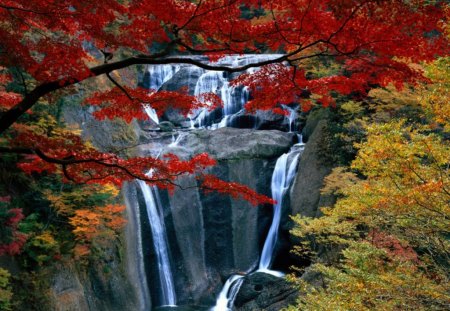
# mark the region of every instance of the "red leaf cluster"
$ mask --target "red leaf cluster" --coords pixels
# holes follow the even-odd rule
[[[401,260],[414,262],[419,263],[418,255],[413,248],[405,243],[403,243],[393,236],[378,230],[373,230],[369,233],[368,237],[373,245],[379,248],[383,249],[391,256]]]
[[[198,177],[201,181],[201,186],[207,193],[213,191],[224,194],[229,195],[236,199],[240,199],[245,200],[249,202],[255,206],[259,204],[270,204],[272,205],[276,202],[271,198],[260,194],[248,187],[244,185],[233,182],[227,182],[219,179],[215,176],[206,174]]]
[[[314,99],[324,106],[334,106],[334,94],[349,95],[355,93],[363,95],[374,85],[384,86],[392,82],[399,89],[405,84],[423,80],[422,72],[415,67],[407,64],[431,60],[440,55],[449,55],[450,47],[441,27],[448,22],[445,12],[448,7],[444,2],[389,0],[242,0],[189,1],[169,0],[114,1],[108,0],[84,1],[62,0],[0,0],[0,36],[2,43],[0,58],[0,134],[5,131],[42,98],[73,84],[137,64],[157,64],[180,63],[223,70],[219,62],[210,64],[188,55],[205,55],[211,62],[231,54],[281,52],[284,56],[276,60],[252,65],[261,69],[240,76],[232,83],[246,86],[251,90],[252,98],[246,105],[248,111],[275,109],[281,104],[300,103],[304,112],[310,110],[314,102],[304,98],[305,92],[314,94]],[[164,160],[145,158],[123,159],[114,154],[102,153],[85,145],[77,135],[54,136],[38,131],[26,130],[11,136],[10,145],[31,155],[28,162],[20,165],[27,172],[53,172],[62,171],[66,178],[79,182],[90,182],[102,180],[118,184],[131,178],[141,178],[164,187],[171,187],[176,176],[212,164],[202,156],[185,161],[170,157]],[[95,116],[100,119],[120,117],[129,122],[134,118],[146,119],[141,105],[151,105],[160,115],[169,108],[176,108],[186,115],[193,110],[204,107],[212,110],[222,104],[215,94],[201,94],[197,99],[183,92],[158,92],[124,86],[116,84],[110,91],[89,94],[85,103],[96,107]],[[329,59],[341,66],[340,71],[326,76],[312,77],[305,72],[304,62],[314,58]],[[221,184],[206,177],[206,185],[217,190],[221,185],[231,194],[238,186]],[[145,174],[148,169],[154,170],[151,178]],[[235,68],[224,68],[231,72],[240,72]],[[14,91],[8,86],[12,81],[15,85]],[[175,57],[181,53],[185,53],[184,57]]]
[[[22,248],[26,241],[27,237],[24,233],[18,232],[18,224],[24,217],[21,209],[16,208],[7,210],[8,218],[2,219],[1,224],[2,230],[8,229],[11,230],[10,235],[10,242],[2,244],[0,244],[0,256],[7,254],[8,255],[12,256],[20,253]],[[0,207],[2,209],[5,207]]]

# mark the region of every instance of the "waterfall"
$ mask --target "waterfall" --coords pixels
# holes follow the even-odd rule
[[[172,135],[172,140],[168,147],[174,147],[178,146],[181,141],[184,137],[188,135],[188,133],[184,132],[178,132],[178,137],[177,135],[176,139],[174,135]]]
[[[126,235],[125,233],[127,249],[126,247],[128,256],[127,263],[128,270],[131,271],[131,275],[132,277],[131,282],[137,285],[140,289],[137,293],[141,309],[141,311],[148,310],[151,305],[149,289],[145,271],[144,258],[142,243],[141,229],[141,221],[138,202],[135,195],[130,196],[130,184],[126,183],[123,188],[124,200],[126,205],[128,217],[128,222],[126,228]]]
[[[276,202],[273,207],[274,209],[272,223],[270,227],[269,232],[264,245],[260,260],[258,271],[269,272],[278,275],[278,273],[270,270],[271,264],[273,259],[273,255],[277,239],[279,226],[281,218],[282,205],[283,201],[283,196],[294,178],[299,156],[303,150],[303,144],[301,143],[294,146],[289,153],[286,153],[279,157],[276,163],[271,182],[272,197]]]
[[[232,275],[226,282],[217,299],[215,307],[212,308],[211,311],[226,311],[231,310],[235,299],[238,292],[244,280],[242,275]]]
[[[286,105],[282,105],[284,109],[288,111],[288,115],[287,116],[289,123],[289,132],[293,132],[295,125],[294,123],[296,118],[297,118],[297,113],[296,109],[290,107]]]
[[[157,124],[159,124],[159,119],[157,114],[155,110],[149,105],[144,105],[144,110],[151,120],[155,122]]]
[[[168,244],[164,220],[162,216],[162,207],[157,187],[155,186],[149,186],[144,181],[138,180],[137,182],[141,189],[144,197],[145,202],[153,239],[154,247],[156,253],[161,293],[160,300],[162,305],[176,305],[176,296],[170,262]]]
[[[195,83],[194,95],[198,96],[205,93],[213,93],[219,96],[223,101],[222,115],[220,120],[208,120],[211,113],[207,108],[196,109],[187,115],[191,123],[191,128],[198,127],[210,127],[213,129],[228,126],[232,116],[241,111],[249,98],[249,91],[247,87],[235,86],[230,85],[231,80],[236,76],[224,72],[204,70],[192,65],[150,65],[146,68],[149,73],[150,77],[148,88],[155,91],[159,90],[164,83],[168,81],[182,68],[188,68],[189,80],[191,79],[191,72],[199,74],[199,78]],[[280,54],[260,54],[258,55],[237,55],[227,56],[219,60],[216,64],[225,66],[236,67],[244,66],[253,63],[265,61],[277,58],[281,56]],[[152,120],[158,123],[157,115],[151,107],[145,107],[147,113]],[[259,69],[251,68],[245,72],[252,73]]]
[[[148,87],[151,90],[158,91],[164,83],[171,79],[175,73],[179,71],[181,67],[178,65],[165,64],[163,65],[151,65],[147,66],[150,78],[150,83]]]
[[[176,72],[180,69],[180,65],[173,65],[167,64],[169,65],[149,65],[147,68],[150,77],[150,81],[148,87],[152,91],[158,91],[164,83],[171,79]],[[157,124],[159,124],[159,119],[155,110],[149,105],[144,105],[144,109],[149,118]]]
[[[205,109],[199,115],[200,119],[198,123],[199,127],[210,125],[212,129],[229,126],[230,124],[231,117],[237,113],[243,110],[245,104],[249,98],[249,91],[247,87],[238,87],[230,85],[233,76],[229,75],[225,75],[221,72],[212,74],[215,78],[216,85],[212,83],[204,83],[202,78],[211,74],[212,73],[206,70],[206,73],[199,78],[196,87],[196,96],[198,90],[202,92],[212,92],[219,96],[223,100],[222,118],[217,124],[209,124],[204,121],[210,113]],[[252,63],[264,61],[276,58],[280,56],[279,54],[263,54],[259,55],[227,56],[219,60],[218,64],[234,67],[244,66]],[[259,69],[251,68],[246,71],[248,73],[252,73]]]
[[[259,266],[257,272],[264,272],[279,277],[285,275],[279,271],[270,270],[276,244],[281,217],[283,198],[291,183],[295,175],[299,157],[304,149],[304,145],[300,135],[299,143],[293,146],[289,152],[282,155],[278,158],[272,175],[271,184],[272,198],[277,202],[274,205],[274,213],[272,223],[262,251]],[[228,311],[232,309],[234,300],[244,280],[242,275],[232,275],[226,282],[216,301],[216,304],[212,311]]]
[[[188,74],[187,79],[181,81],[189,86],[190,94],[200,96],[205,93],[214,93],[222,99],[224,108],[210,111],[206,108],[199,109],[190,112],[187,116],[191,122],[191,128],[200,127],[212,129],[229,126],[241,116],[245,103],[250,99],[250,90],[246,87],[231,85],[231,81],[239,74],[205,70],[192,65],[183,64],[181,65],[149,65],[147,69],[150,76],[148,88],[156,92],[181,69]],[[159,279],[159,300],[161,305],[175,305],[177,301],[174,285],[174,276],[171,270],[168,241],[166,233],[162,208],[157,188],[148,185],[142,181],[138,181],[138,185],[141,189],[144,197],[152,235],[156,256]],[[271,182],[272,196],[277,202],[274,206],[273,220],[268,233],[260,259],[258,270],[280,276],[280,273],[270,270],[274,253],[281,217],[282,198],[293,179],[303,144],[296,144],[290,152],[281,156],[276,163]],[[235,299],[244,280],[244,275],[232,275],[225,283],[217,299],[214,311],[222,311],[231,310]],[[270,55],[254,55],[228,56],[219,60],[216,64],[231,67],[237,67],[276,58],[281,55],[272,54]],[[186,134],[178,131],[178,136],[172,135],[172,142],[165,146],[171,148],[177,147]],[[296,116],[296,111],[287,106],[283,107],[289,112],[289,127],[290,131],[294,130],[292,125]],[[144,106],[145,111],[155,123],[159,123],[159,119],[152,107]],[[166,84],[169,90],[180,81],[177,80],[175,84],[171,82]],[[249,73],[257,72],[258,68],[250,68],[244,72]],[[252,271],[256,266],[252,266],[247,272]],[[207,61],[204,57],[198,61]]]

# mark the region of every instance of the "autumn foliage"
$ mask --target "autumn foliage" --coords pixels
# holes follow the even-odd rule
[[[0,106],[2,110],[0,132],[10,135],[3,143],[2,151],[30,154],[29,161],[21,166],[27,171],[55,171],[58,166],[67,179],[81,182],[104,179],[108,182],[119,182],[132,178],[141,178],[150,182],[171,183],[177,174],[192,173],[194,169],[180,171],[180,167],[203,165],[197,157],[187,163],[138,158],[122,159],[115,155],[105,154],[83,145],[79,137],[65,133],[42,133],[34,131],[27,124],[11,126],[26,112],[30,112],[36,104],[60,89],[77,90],[83,81],[99,76],[106,76],[111,82],[111,88],[88,94],[85,103],[99,108],[93,114],[100,119],[122,118],[129,123],[134,118],[145,119],[141,105],[151,105],[160,115],[169,108],[180,109],[184,115],[201,107],[215,108],[222,103],[215,94],[202,94],[198,99],[181,92],[156,92],[128,85],[120,85],[110,73],[114,71],[138,64],[191,64],[205,69],[238,72],[251,67],[262,67],[253,74],[243,74],[232,83],[249,86],[253,97],[246,106],[249,111],[275,109],[280,104],[303,103],[303,110],[308,111],[312,104],[310,99],[302,100],[305,90],[314,94],[313,101],[324,106],[334,106],[336,94],[356,93],[363,97],[372,85],[386,85],[391,82],[400,87],[405,83],[414,83],[424,79],[421,71],[408,63],[434,59],[436,55],[448,52],[446,37],[438,34],[445,17],[442,4],[419,1],[344,1],[340,0],[320,1],[162,1],[64,1],[47,1],[1,1],[0,6],[2,48],[0,56],[2,100]],[[232,68],[213,62],[228,54],[262,53],[267,51],[281,52],[280,57],[268,61],[246,65],[242,68]],[[309,77],[302,66],[303,62],[313,58],[328,58],[338,62],[341,69],[332,76]],[[144,172],[153,167],[158,172],[151,181],[144,177]],[[190,55],[205,54],[212,62],[205,62]]]
[[[0,207],[0,249],[0,256],[5,254],[12,255],[16,255],[20,253],[21,249],[26,242],[27,236],[24,234],[18,231],[18,224],[24,217],[21,209],[13,208],[8,208],[5,204],[1,204]]]
[[[182,90],[175,92],[149,90],[118,80],[124,69],[139,65],[176,64],[189,64],[205,69],[239,74],[252,67],[253,72],[240,75],[231,83],[248,87],[252,98],[246,105],[247,111],[269,110],[281,113],[280,104],[298,104],[305,113],[315,106],[335,107],[340,95],[358,99],[366,97],[373,87],[394,84],[399,90],[406,84],[412,85],[427,80],[417,63],[430,61],[449,52],[448,37],[442,35],[447,26],[446,3],[439,1],[367,0],[259,0],[215,1],[142,0],[138,1],[0,0],[0,135],[0,153],[21,155],[18,166],[27,174],[55,174],[61,176],[64,183],[115,185],[120,186],[123,182],[138,179],[170,190],[177,186],[177,177],[195,173],[205,191],[217,191],[247,200],[254,204],[272,202],[243,185],[225,182],[203,173],[205,169],[216,164],[206,153],[183,160],[169,154],[162,158],[125,155],[119,152],[99,150],[77,132],[67,129],[55,117],[56,104],[63,96],[76,94],[83,97],[83,105],[93,107],[92,114],[100,120],[121,118],[127,122],[147,118],[142,108],[148,104],[161,116],[167,109],[177,109],[185,115],[198,108],[213,109],[222,105],[218,96],[208,93],[195,97]],[[88,241],[95,232],[114,231],[118,220],[109,219],[120,211],[112,205],[90,209],[79,206],[76,212],[63,205],[79,241]],[[223,66],[219,61],[224,55],[278,53],[277,58],[236,67]],[[336,70],[321,75],[310,72],[307,65],[314,61],[336,64]],[[4,218],[5,225],[15,230],[20,213],[10,209]],[[416,184],[425,192],[434,187],[444,187],[431,178],[428,184]],[[109,84],[94,91],[88,87],[101,79]],[[435,96],[427,99],[436,103]],[[392,200],[402,200],[393,195]]]
[[[92,248],[92,244],[95,244],[97,248],[101,246],[105,247],[109,245],[108,242],[112,240],[117,236],[119,231],[126,223],[122,216],[125,206],[109,204],[105,206],[95,208],[91,210],[85,209],[79,209],[75,211],[75,215],[70,218],[70,224],[74,227],[73,232],[78,242],[79,242],[74,249],[76,258],[88,255]]]
[[[449,94],[442,94],[443,98],[437,98],[434,94],[441,92],[444,85],[448,85],[449,77],[442,74],[448,69],[439,65],[448,62],[448,57],[437,61],[428,68],[430,76],[437,77],[434,84],[420,90],[420,96],[416,93],[409,94],[410,104],[398,105],[391,99],[387,109],[415,113],[411,119],[389,117],[382,108],[362,115],[361,108],[353,104],[343,105],[344,115],[351,110],[354,118],[347,126],[355,129],[355,121],[359,121],[364,132],[364,138],[353,144],[357,151],[356,157],[348,167],[336,167],[325,180],[323,192],[338,197],[337,203],[332,206],[321,209],[323,216],[315,219],[298,215],[293,218],[296,224],[292,232],[302,242],[293,250],[296,254],[309,257],[313,263],[308,273],[320,273],[323,282],[316,287],[298,278],[291,277],[306,294],[298,300],[296,308],[312,310],[342,309],[347,310],[444,310],[449,302],[449,244],[448,235],[450,208],[450,186],[448,124],[445,119]],[[436,109],[437,100],[444,104]],[[397,93],[397,101],[403,96]]]

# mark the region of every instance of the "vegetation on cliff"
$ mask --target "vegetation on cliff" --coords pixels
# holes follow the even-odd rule
[[[291,233],[303,241],[293,252],[303,256],[310,256],[314,261],[308,272],[319,272],[320,283],[314,286],[294,277],[304,294],[293,309],[327,310],[445,310],[450,301],[449,290],[449,254],[450,176],[449,166],[450,144],[448,138],[449,83],[448,58],[442,58],[427,67],[427,74],[435,83],[414,93],[408,92],[409,105],[399,105],[390,100],[390,117],[380,110],[369,113],[360,105],[348,104],[341,106],[344,115],[352,111],[352,120],[345,123],[337,137],[348,136],[348,132],[343,131],[359,120],[360,128],[364,133],[359,142],[350,141],[357,151],[356,157],[349,166],[337,167],[325,180],[324,192],[332,193],[340,198],[334,206],[322,209],[323,216],[315,219],[298,216],[293,217],[296,226]],[[403,94],[397,94],[396,99],[401,98]]]

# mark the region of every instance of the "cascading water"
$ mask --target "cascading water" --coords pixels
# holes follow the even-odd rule
[[[272,198],[277,202],[274,205],[274,213],[272,223],[262,251],[259,266],[257,272],[264,272],[279,277],[283,276],[283,273],[276,271],[270,269],[273,258],[281,217],[283,198],[291,183],[295,175],[299,157],[304,149],[304,145],[300,137],[300,143],[293,146],[289,152],[282,155],[277,160],[272,177],[271,184]],[[216,304],[212,311],[227,311],[232,310],[233,303],[236,296],[243,281],[243,275],[232,275],[226,282],[216,301]]]
[[[195,84],[194,95],[200,95],[206,93],[214,93],[222,99],[223,105],[221,119],[217,120],[207,120],[211,112],[206,108],[198,109],[187,115],[191,122],[191,128],[198,127],[211,127],[212,129],[224,127],[230,125],[231,117],[242,110],[249,97],[249,92],[246,87],[234,86],[230,85],[233,76],[229,75],[224,72],[204,70],[194,66],[188,65],[148,65],[148,70],[150,77],[148,88],[154,90],[159,90],[164,83],[168,81],[182,68],[187,68],[188,74],[188,82],[190,85],[191,73],[195,73],[192,76],[199,76]],[[233,67],[238,67],[247,65],[253,63],[265,61],[282,56],[278,54],[262,54],[260,55],[227,56],[219,60],[216,64]],[[147,106],[146,111],[152,120],[158,123],[156,114],[152,108]],[[252,73],[258,69],[250,68],[245,72]]]
[[[171,65],[169,64],[167,65],[148,66],[148,71],[150,78],[148,88],[153,91],[158,91],[164,83],[171,79],[176,72],[181,68],[177,65]],[[155,110],[149,105],[144,105],[144,110],[152,121],[159,125],[159,119]]]
[[[295,175],[298,159],[304,148],[302,142],[293,147],[289,153],[286,153],[279,157],[276,163],[272,178],[271,184],[272,198],[277,202],[274,206],[273,219],[263,249],[260,260],[258,271],[267,272],[272,274],[279,275],[279,273],[270,270],[278,234],[278,231],[281,218],[281,213],[283,201],[283,197],[286,191],[289,187]]]
[[[197,82],[195,95],[198,95],[202,93],[212,92],[219,96],[223,100],[222,120],[215,124],[211,124],[211,128],[218,128],[228,126],[230,120],[233,115],[241,111],[249,98],[249,93],[247,87],[238,87],[230,85],[231,77],[221,72],[217,73],[206,71]],[[231,67],[238,67],[247,65],[251,63],[259,62],[277,58],[281,55],[275,54],[264,54],[260,55],[227,56],[219,60],[218,64],[223,65],[227,65]],[[204,121],[209,113],[206,108],[201,111],[196,119],[199,126],[200,127],[209,125]],[[249,73],[254,71],[257,69],[252,68],[245,71]],[[210,83],[205,83],[206,80]]]
[[[282,105],[285,110],[287,110],[288,114],[287,116],[289,123],[289,132],[293,132],[295,126],[294,122],[297,117],[297,111],[293,108],[290,107],[286,105]]]
[[[215,307],[213,307],[211,311],[222,311],[231,310],[232,307],[237,294],[244,280],[242,275],[232,275],[226,282],[217,299]]]
[[[138,183],[144,197],[145,202],[150,225],[157,259],[161,293],[160,300],[162,305],[176,305],[176,296],[173,279],[169,257],[168,243],[164,221],[162,215],[162,207],[157,187],[155,186],[149,186],[143,181],[139,180]]]
[[[156,65],[148,66],[148,70],[150,78],[150,80],[148,88],[151,90],[158,91],[164,83],[171,79],[175,73],[179,71],[181,67],[178,65],[174,65],[169,64],[165,65]]]

